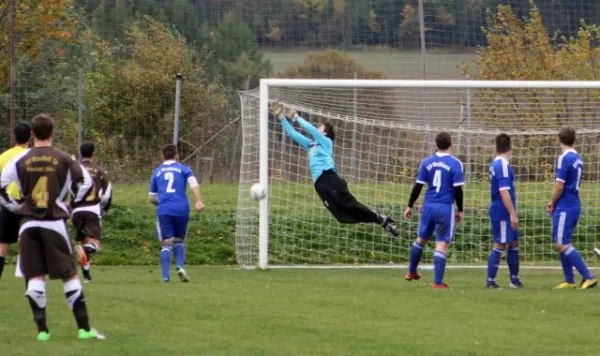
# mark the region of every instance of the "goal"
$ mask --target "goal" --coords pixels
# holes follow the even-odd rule
[[[555,159],[559,152],[556,134],[559,128],[568,125],[576,128],[578,135],[576,147],[584,159],[585,166],[582,182],[582,214],[574,242],[592,265],[597,263],[592,251],[600,231],[600,82],[359,80],[312,80],[264,79],[256,90],[241,93],[243,141],[236,230],[236,258],[242,268],[305,267],[370,267],[384,268],[406,266],[410,247],[417,234],[419,213],[410,222],[401,219],[421,160],[435,152],[434,135],[441,131],[451,132],[453,139],[453,154],[463,162],[465,171],[465,221],[458,226],[449,253],[449,264],[456,266],[480,266],[485,264],[492,242],[487,210],[489,203],[488,167],[494,156],[493,138],[502,131],[513,136],[514,149],[511,161],[517,178],[517,196],[521,230],[521,259],[524,266],[549,267],[558,265],[550,236],[551,220],[543,208],[552,195]],[[267,112],[271,101],[278,101],[297,110],[302,117],[314,124],[327,120],[335,126],[334,159],[340,175],[348,182],[350,191],[362,202],[395,219],[401,231],[400,237],[393,237],[374,224],[340,224],[331,216],[317,196],[309,172],[306,152],[285,135],[280,123]],[[267,188],[267,198],[258,203],[250,198],[250,186],[258,181]],[[423,256],[425,263],[432,258],[432,245]]]

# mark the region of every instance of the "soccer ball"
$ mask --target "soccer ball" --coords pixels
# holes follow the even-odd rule
[[[266,197],[266,193],[265,188],[262,184],[258,183],[256,183],[251,187],[250,192],[253,199],[257,200],[261,200],[265,198]]]

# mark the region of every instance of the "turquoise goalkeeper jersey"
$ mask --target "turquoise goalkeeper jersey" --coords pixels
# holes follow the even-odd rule
[[[308,151],[309,166],[312,176],[314,182],[316,182],[323,172],[330,170],[337,172],[337,170],[333,161],[333,144],[332,140],[325,136],[314,126],[302,118],[298,116],[296,120],[300,126],[310,134],[313,138],[312,140],[304,136],[295,130],[286,118],[282,120],[282,124],[287,134],[296,142]]]

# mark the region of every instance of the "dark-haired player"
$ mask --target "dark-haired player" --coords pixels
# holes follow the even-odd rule
[[[38,114],[33,118],[31,126],[34,139],[34,146],[10,162],[2,172],[0,180],[0,203],[10,210],[23,216],[20,229],[20,256],[18,268],[28,280],[27,295],[38,330],[38,340],[45,341],[50,339],[46,318],[46,294],[45,277],[62,280],[67,302],[73,312],[79,330],[78,339],[104,338],[90,327],[82,285],[77,275],[76,266],[65,220],[70,216],[69,209],[63,202],[70,188],[75,195],[74,202],[78,204],[93,185],[88,173],[75,161],[63,152],[52,147],[53,129],[53,120],[48,114]],[[17,182],[21,189],[22,202],[16,201],[5,191],[11,182]]]
[[[18,241],[20,216],[16,215],[6,208],[0,209],[0,278],[2,275],[6,257],[8,253],[10,246]],[[16,144],[14,147],[6,151],[0,155],[0,172],[16,157],[22,154],[27,150],[31,136],[31,126],[25,122],[17,122],[13,130],[13,134]],[[16,201],[21,201],[21,196],[20,191],[16,182],[12,182],[7,188],[7,193]]]
[[[102,233],[101,226],[103,213],[109,210],[112,197],[112,187],[105,169],[94,161],[95,144],[90,142],[81,145],[80,150],[81,164],[87,171],[90,175],[93,182],[93,186],[84,199],[80,202],[73,205],[72,220],[76,230],[76,240],[81,244],[76,246],[79,262],[82,268],[84,279],[84,283],[90,283],[92,279],[90,271],[90,261],[91,256],[99,251]]]
[[[185,247],[184,242],[188,229],[190,206],[185,187],[189,184],[195,199],[195,209],[201,213],[205,208],[202,202],[198,181],[189,167],[178,162],[179,157],[176,145],[169,144],[163,148],[162,155],[163,163],[154,170],[150,183],[149,200],[157,206],[157,229],[158,237],[162,244],[160,259],[163,282],[170,282],[170,267],[172,250],[174,250],[177,274],[182,282],[189,282],[189,276],[183,268],[185,260]]]
[[[579,253],[571,243],[572,237],[580,216],[581,208],[579,193],[584,164],[582,159],[573,147],[576,140],[576,131],[569,127],[560,129],[558,136],[562,153],[557,159],[556,170],[556,180],[552,198],[546,206],[546,211],[552,215],[552,238],[559,253],[565,279],[563,283],[559,284],[555,289],[573,289],[577,288],[574,280],[573,267],[582,275],[583,279],[580,285],[581,290],[595,287],[598,283],[596,278],[592,275]]]
[[[435,140],[437,148],[437,152],[423,161],[420,166],[416,183],[413,188],[404,216],[407,220],[413,217],[412,208],[418,198],[424,185],[427,184],[427,188],[418,236],[411,249],[410,256],[409,270],[404,278],[409,281],[421,279],[417,269],[424,247],[435,231],[436,239],[436,245],[434,255],[434,288],[447,289],[448,285],[443,282],[448,247],[454,236],[455,223],[460,223],[463,219],[463,192],[462,188],[464,184],[463,167],[462,163],[450,153],[452,142],[450,134],[446,132],[437,133]],[[454,202],[456,201],[458,212],[455,215]]]
[[[348,189],[346,181],[339,176],[333,160],[333,142],[336,138],[333,126],[329,123],[320,124],[318,128],[298,116],[295,110],[287,108],[287,113],[283,114],[284,108],[278,103],[273,103],[271,108],[272,112],[281,122],[287,134],[298,144],[308,151],[309,165],[312,175],[316,191],[326,207],[340,223],[352,224],[357,223],[376,223],[396,237],[399,233],[392,218],[382,215],[370,208],[358,202]],[[286,119],[286,116],[296,122],[312,136],[312,140],[298,133]]]
[[[506,134],[500,134],[495,138],[496,156],[489,168],[489,176],[491,188],[491,201],[489,212],[494,242],[488,261],[488,268],[486,288],[497,289],[502,288],[495,282],[502,254],[508,245],[507,260],[510,276],[510,288],[524,288],[519,278],[519,222],[516,207],[515,177],[512,167],[509,162],[512,151],[512,144],[510,136]]]

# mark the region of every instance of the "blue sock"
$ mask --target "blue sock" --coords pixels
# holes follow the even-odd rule
[[[446,264],[446,254],[443,252],[436,250],[434,253],[434,259],[433,257],[434,265],[434,283],[437,284],[442,284],[443,282],[444,275]]]
[[[564,253],[569,262],[574,266],[584,279],[591,279],[595,278],[591,274],[588,268],[578,251],[571,245]]]
[[[507,262],[509,269],[511,283],[515,283],[519,282],[519,247],[514,247],[516,248],[509,248],[507,252]]]
[[[573,266],[565,254],[566,250],[560,253],[560,259],[565,279],[565,282],[573,284],[575,284],[575,282],[573,270]]]
[[[412,273],[416,273],[417,271],[417,267],[421,259],[423,252],[423,248],[425,247],[419,244],[419,243],[415,241],[412,246],[410,253],[409,266],[409,272]]]
[[[163,280],[167,281],[170,280],[170,268],[171,260],[172,246],[168,245],[163,245],[161,250],[160,257],[160,263],[162,271]]]
[[[179,243],[174,244],[174,251],[176,263],[176,267],[177,269],[182,268],[185,261],[185,247],[183,243],[183,242]]]
[[[496,278],[500,263],[501,257],[503,250],[498,250],[500,249],[493,248],[489,256],[488,263],[488,271],[487,280],[488,284],[494,282],[495,278]]]

